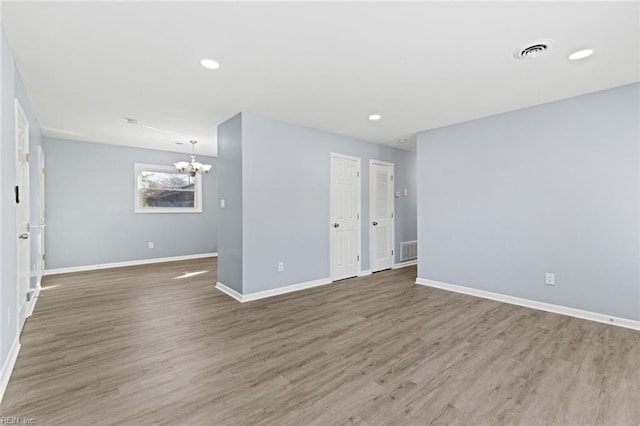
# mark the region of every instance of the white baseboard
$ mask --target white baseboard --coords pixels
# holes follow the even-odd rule
[[[20,331],[17,335],[8,354],[8,355],[3,364],[0,373],[0,401],[1,403],[18,356],[21,346],[19,342]],[[33,314],[41,289],[39,284],[34,290],[33,297],[25,309],[27,310],[25,318],[28,318]]]
[[[224,293],[243,303],[266,298],[315,287],[332,283],[331,278],[327,277],[327,278],[320,279],[268,290],[264,291],[246,294],[241,294],[227,286],[217,281],[216,288]]]
[[[43,276],[79,272],[98,270],[103,269],[123,267],[159,263],[196,259],[212,257],[217,257],[217,253],[204,253],[200,254],[179,256],[128,261],[103,264],[89,265],[51,269],[49,269],[44,271]]]
[[[39,296],[41,291],[41,287],[39,283],[34,291],[34,293],[31,301],[30,302],[27,313],[27,318],[31,316],[32,315]]]
[[[2,370],[0,372],[0,403],[4,396],[7,387],[20,350],[19,336],[16,336],[11,348],[2,366]]]
[[[240,302],[244,302],[242,294],[218,281],[216,284],[216,288],[222,292],[226,294]]]
[[[413,260],[397,263],[392,266],[392,269],[398,269],[410,266],[416,265],[417,263],[417,259]]]
[[[369,270],[360,271],[358,274],[358,278],[359,277],[367,276],[372,274],[372,272],[369,268]]]
[[[617,317],[578,309],[564,306],[551,304],[482,290],[435,281],[421,278],[416,278],[416,284],[447,290],[455,292],[511,304],[579,318],[622,327],[636,330],[640,330],[640,321]]]

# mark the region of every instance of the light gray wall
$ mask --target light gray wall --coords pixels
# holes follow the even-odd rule
[[[41,136],[36,118],[33,112],[12,54],[0,28],[0,133],[1,137],[0,148],[0,366],[3,364],[13,343],[17,336],[17,287],[16,226],[14,187],[16,183],[15,174],[15,118],[14,99],[18,99],[30,124],[30,150],[32,158],[41,142]],[[38,207],[38,183],[31,178],[30,199],[31,218],[37,217]],[[31,229],[31,269],[35,268],[35,263],[40,255],[37,244],[38,229]],[[30,176],[37,172],[37,162],[32,161],[30,167]],[[31,287],[35,288],[38,278],[31,276]]]
[[[243,223],[243,186],[242,115],[238,114],[218,126],[218,184],[219,198],[225,200],[225,208],[223,209],[218,205],[221,226],[218,233],[218,281],[242,294],[243,272]]]
[[[310,128],[243,113],[242,118],[243,148],[243,213],[244,217],[243,236],[243,293],[252,293],[328,277],[330,273],[329,253],[330,189],[330,153],[334,152],[359,157],[362,161],[362,269],[369,270],[369,159],[381,160],[395,163],[395,190],[404,192],[405,188],[409,190],[409,196],[396,198],[396,248],[403,239],[416,240],[415,179],[415,153],[400,150]],[[285,272],[277,272],[278,261],[285,262]]]
[[[640,320],[639,263],[639,202],[640,84],[634,84],[425,132],[418,133],[418,201],[419,277],[519,297],[632,319]],[[544,272],[556,273],[556,286],[544,285]]]
[[[395,170],[395,177],[396,181],[395,192],[400,191],[401,196],[395,198],[395,213],[396,217],[395,240],[395,252],[396,262],[400,262],[400,243],[407,241],[415,241],[417,237],[417,160],[415,152],[410,152],[395,150],[392,156],[396,165]],[[407,189],[409,196],[404,196],[404,190]]]
[[[45,203],[47,224],[46,233],[46,269],[50,269],[217,252],[217,195],[216,158],[199,156],[199,160],[213,165],[213,171],[203,176],[203,213],[139,214],[134,213],[135,195],[134,163],[169,165],[189,157],[184,154],[111,145],[44,138],[43,145],[46,157]],[[155,248],[148,249],[148,242],[154,242]]]

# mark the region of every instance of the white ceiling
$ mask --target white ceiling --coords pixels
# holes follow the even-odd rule
[[[639,2],[536,2],[346,3],[64,2],[2,2],[2,25],[45,136],[182,151],[191,148],[172,145],[171,140],[199,139],[198,153],[215,153],[217,125],[238,112],[245,111],[411,150],[415,144],[415,132],[634,82],[640,80]],[[550,54],[533,60],[514,60],[513,51],[543,37],[556,40]],[[587,46],[596,50],[593,56],[581,61],[566,60],[569,53]],[[201,58],[213,58],[222,65],[216,72],[200,67]],[[177,133],[173,134],[128,124],[121,117],[134,117],[145,125]],[[373,113],[382,113],[382,120],[372,123],[366,118]],[[412,140],[402,146],[397,141],[408,136]]]

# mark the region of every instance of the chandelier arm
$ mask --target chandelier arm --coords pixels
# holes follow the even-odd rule
[[[189,163],[185,162],[179,162],[174,164],[177,170],[182,173],[186,171],[192,176],[196,176],[196,174],[207,174],[212,167],[212,165],[196,162],[195,149],[196,140],[189,140],[192,145],[192,151],[191,160]]]

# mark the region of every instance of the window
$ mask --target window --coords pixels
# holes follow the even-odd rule
[[[135,208],[135,213],[202,213],[202,184],[200,174],[193,177],[188,174],[179,173],[172,166],[142,164],[136,163],[135,168],[136,185]]]

